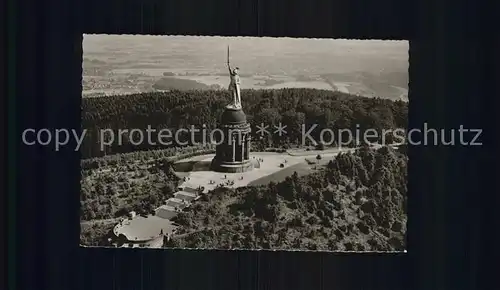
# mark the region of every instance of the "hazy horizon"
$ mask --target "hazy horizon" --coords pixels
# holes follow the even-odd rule
[[[409,41],[325,39],[253,37],[182,36],[122,35],[93,35],[85,34],[83,40],[84,78],[94,77],[89,68],[96,70],[104,69],[113,75],[140,74],[158,78],[167,72],[177,75],[202,75],[206,77],[188,78],[207,85],[216,85],[222,88],[227,86],[225,78],[216,78],[215,76],[227,73],[227,46],[230,46],[230,60],[232,65],[240,67],[240,75],[248,77],[273,77],[274,81],[269,87],[267,83],[261,86],[270,88],[289,87],[316,87],[322,89],[334,89],[358,92],[371,91],[376,95],[378,88],[367,89],[354,89],[353,83],[363,83],[369,74],[369,82],[382,83],[389,88],[394,89],[394,93],[407,91],[408,57]],[[242,88],[255,88],[262,85],[254,79],[242,80]],[[307,81],[289,78],[299,76],[306,76],[312,78]],[[106,74],[94,75],[102,78]],[[364,87],[374,86],[364,84]]]

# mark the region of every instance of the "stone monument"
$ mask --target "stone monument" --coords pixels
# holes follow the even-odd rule
[[[234,173],[245,172],[253,169],[253,164],[250,159],[251,127],[247,120],[242,108],[240,86],[240,79],[238,73],[239,67],[232,69],[229,62],[229,48],[228,46],[227,64],[230,77],[230,82],[228,90],[231,94],[232,99],[231,103],[227,105],[221,117],[219,125],[220,133],[217,140],[216,154],[211,163],[212,170],[220,172]]]

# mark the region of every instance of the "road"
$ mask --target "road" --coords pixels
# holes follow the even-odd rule
[[[120,218],[112,218],[108,219],[101,219],[86,221],[81,221],[80,225],[86,225],[103,224],[115,223],[119,222]]]

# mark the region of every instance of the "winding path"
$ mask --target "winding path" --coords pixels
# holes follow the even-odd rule
[[[179,235],[175,234],[176,225],[171,222],[176,217],[180,210],[189,207],[199,196],[196,188],[204,187],[206,193],[219,185],[231,180],[233,184],[226,186],[235,188],[245,186],[252,185],[256,183],[269,182],[269,178],[278,181],[286,175],[292,174],[291,170],[296,170],[305,174],[311,170],[299,170],[298,166],[303,165],[308,157],[315,156],[319,154],[326,159],[334,158],[338,153],[343,152],[353,151],[357,148],[334,148],[336,149],[314,150],[290,150],[285,153],[257,152],[252,154],[254,158],[259,158],[263,160],[260,167],[248,172],[242,173],[223,173],[211,171],[195,171],[187,172],[182,174],[185,180],[179,187],[179,191],[175,192],[173,198],[168,199],[166,203],[155,210],[155,215],[150,217],[151,221],[144,222],[139,225],[141,229],[151,225],[157,232],[161,232],[157,228],[160,223],[157,219],[162,219],[167,223],[169,223],[169,227],[164,229],[162,233],[173,235],[177,237],[184,237],[199,232],[212,229],[217,229],[221,226],[210,227]],[[206,155],[183,159],[177,162],[205,162],[213,157],[214,153]],[[81,222],[82,224],[109,223],[116,222],[120,219],[104,219],[98,220]],[[379,144],[373,146],[374,148],[381,147]],[[284,168],[282,164],[286,164]],[[282,175],[278,173],[282,171]]]
[[[121,219],[119,218],[110,218],[108,219],[101,219],[86,221],[81,221],[80,224],[83,225],[92,225],[101,223],[102,224],[116,223],[117,222]]]

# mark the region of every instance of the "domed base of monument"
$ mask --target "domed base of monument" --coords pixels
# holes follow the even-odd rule
[[[254,168],[254,164],[251,160],[247,160],[240,162],[230,162],[220,161],[214,158],[212,161],[211,166],[211,170],[218,172],[231,173],[241,173],[245,172],[250,171]]]
[[[249,171],[254,168],[254,164],[250,159],[251,126],[248,122],[245,114],[239,105],[227,106],[223,113],[218,127],[222,134],[214,140],[218,144],[216,147],[216,154],[211,163],[211,170],[218,172],[229,173],[240,173]]]
[[[224,125],[234,125],[243,124],[247,122],[246,116],[244,112],[243,111],[241,106],[231,105],[227,105],[221,117],[221,124]]]

